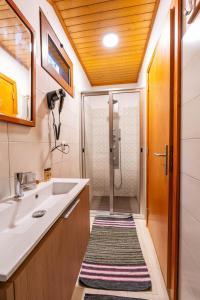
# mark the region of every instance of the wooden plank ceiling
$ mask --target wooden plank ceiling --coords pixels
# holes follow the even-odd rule
[[[30,50],[31,40],[31,34],[6,1],[0,0],[0,46],[12,56],[19,62],[29,69],[31,65],[31,54]]]
[[[158,0],[48,0],[53,6],[85,70],[92,85],[106,85],[137,82],[140,69],[146,49],[151,30],[157,10],[159,2]],[[119,45],[115,48],[105,48],[102,43],[102,38],[107,33],[116,33],[119,37]]]

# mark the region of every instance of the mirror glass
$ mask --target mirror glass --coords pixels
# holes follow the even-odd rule
[[[32,33],[15,11],[11,6],[11,1],[0,0],[0,116],[4,116],[31,121],[32,117],[32,105],[31,100],[32,80],[31,81],[32,74],[31,68],[32,62]]]
[[[69,66],[60,53],[50,36],[47,37],[49,38],[48,45],[48,61],[49,63],[60,76],[69,84],[70,84],[70,68]]]

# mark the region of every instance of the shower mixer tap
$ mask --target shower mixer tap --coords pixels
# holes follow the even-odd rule
[[[115,169],[119,169],[120,159],[120,145],[119,145],[121,138],[121,129],[119,129],[117,125],[119,124],[116,124],[115,127],[114,131],[113,129],[113,137],[112,135],[113,142],[113,153],[114,151],[113,155],[114,167]]]

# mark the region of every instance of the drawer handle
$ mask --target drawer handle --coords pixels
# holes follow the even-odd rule
[[[67,219],[76,207],[80,201],[80,199],[78,199],[75,203],[69,210],[69,211],[66,212],[68,213],[64,213],[63,218],[66,219]]]

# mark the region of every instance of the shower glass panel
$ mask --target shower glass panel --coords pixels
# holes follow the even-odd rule
[[[84,117],[83,115],[84,122],[83,127],[84,125],[84,158],[83,169],[84,177],[90,178],[90,209],[97,211],[110,211],[110,188],[109,165],[109,104],[108,106],[109,96],[107,95],[101,95],[95,96],[84,96],[83,109]]]
[[[139,213],[139,189],[140,167],[140,98],[139,93],[113,93],[113,156],[114,178],[114,199],[113,206],[114,212],[121,213]]]
[[[140,183],[140,92],[119,92],[111,91],[113,92],[88,93],[83,96],[82,105],[82,169],[83,177],[90,178],[90,209],[94,211],[107,211],[111,213],[140,213],[139,199]]]

